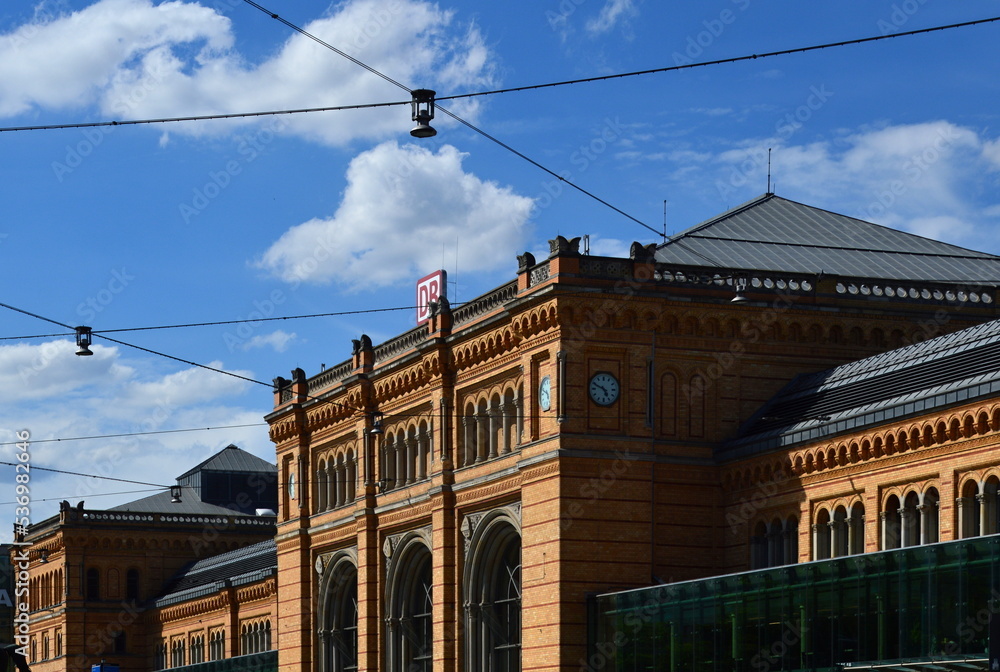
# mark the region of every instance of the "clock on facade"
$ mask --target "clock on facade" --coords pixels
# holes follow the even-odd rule
[[[539,397],[538,395],[540,409],[547,412],[551,407],[551,380],[549,376],[542,377],[539,387]]]
[[[618,381],[614,375],[606,372],[599,372],[592,377],[589,384],[588,389],[590,397],[596,404],[603,406],[608,406],[614,403],[618,399],[620,392],[620,386]]]

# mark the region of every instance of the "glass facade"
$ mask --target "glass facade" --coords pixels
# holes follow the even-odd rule
[[[170,672],[278,672],[278,653],[276,649],[269,651],[196,664],[173,668]]]
[[[841,665],[866,661],[943,658],[986,658],[990,614],[1000,610],[1000,539],[1000,535],[846,557],[595,596],[590,603],[590,646],[583,670],[693,672],[807,670],[832,670]]]

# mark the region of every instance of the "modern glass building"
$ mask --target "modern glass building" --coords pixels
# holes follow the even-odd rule
[[[845,557],[595,596],[591,602],[589,657],[580,670],[624,672],[771,671],[856,669],[933,670],[986,670],[990,614],[1000,610],[1000,535],[963,540]]]

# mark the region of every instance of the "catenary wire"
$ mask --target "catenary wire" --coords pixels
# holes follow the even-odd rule
[[[132,432],[98,435],[44,439],[30,439],[32,445],[43,443],[74,441],[142,436],[203,431],[212,431],[224,429],[232,429],[267,426],[266,422],[260,423],[250,423],[212,427],[204,427]],[[8,442],[0,442],[0,446],[6,446],[24,443],[24,441],[12,441]]]
[[[155,492],[151,489],[142,489],[140,490],[135,490],[106,493],[89,493],[84,496],[88,499],[99,497],[114,496],[128,494],[132,494],[148,492]],[[51,498],[31,499],[32,504],[40,502],[59,501],[67,500],[65,497],[51,497]],[[13,506],[19,502],[0,502],[0,506]],[[94,476],[94,478],[104,478],[99,476]],[[159,491],[158,487],[155,491]]]
[[[719,65],[843,46],[859,44],[972,26],[1000,21],[1000,16],[901,32],[822,44],[701,62],[584,78],[437,97],[435,101],[444,101],[533,90],[669,72],[700,67]],[[264,111],[131,120],[115,120],[96,122],[82,122],[10,127],[0,127],[0,132],[56,130],[109,126],[151,124],[177,122],[204,121],[335,111],[410,105],[412,100],[270,111]],[[398,85],[405,90],[410,91],[406,86]]]
[[[167,489],[171,487],[165,485],[126,479],[82,473],[39,466],[31,465],[31,470],[47,471],[56,473],[93,478],[97,478],[133,484],[151,486],[162,489]],[[23,466],[23,463],[16,462],[0,461],[0,465],[13,466]]]

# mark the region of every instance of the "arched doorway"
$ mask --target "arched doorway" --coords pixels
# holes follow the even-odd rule
[[[358,622],[357,593],[358,574],[355,559],[347,552],[335,556],[324,575],[320,589],[320,607],[321,621],[319,635],[319,669],[323,672],[352,672],[358,670],[357,657],[358,644],[357,639]]]
[[[464,581],[466,637],[466,669],[487,672],[521,672],[521,538],[518,519],[507,508],[485,514],[478,524],[469,544]]]
[[[388,574],[387,588],[386,643],[386,669],[392,672],[431,672],[433,659],[433,644],[432,615],[433,599],[432,556],[426,541],[421,535],[415,533],[402,539],[399,546],[393,554]]]

